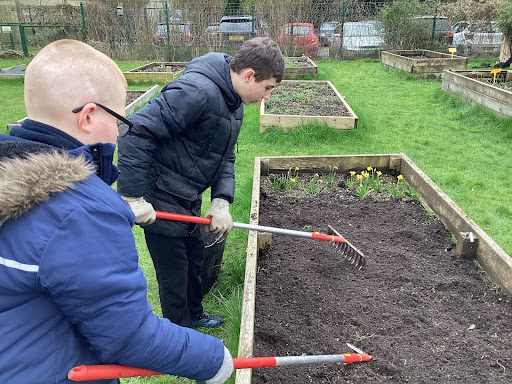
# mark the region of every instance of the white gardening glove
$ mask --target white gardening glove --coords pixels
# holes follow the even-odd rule
[[[233,223],[231,215],[229,211],[229,201],[219,198],[215,198],[212,201],[211,206],[205,217],[211,217],[211,223],[207,230],[216,234],[222,234],[226,237],[233,228]]]
[[[129,197],[121,196],[124,201],[128,204],[135,216],[135,222],[141,226],[145,226],[153,223],[156,219],[156,214],[153,206],[142,197]]]
[[[219,370],[214,377],[210,379],[205,382],[207,384],[222,384],[231,377],[234,367],[233,360],[228,349],[224,346],[224,359],[222,364]]]

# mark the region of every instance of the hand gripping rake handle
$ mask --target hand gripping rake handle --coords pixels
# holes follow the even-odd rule
[[[337,232],[333,235],[316,232],[309,232],[257,225],[234,222],[233,224],[234,228],[252,230],[260,232],[267,232],[286,235],[289,235],[330,242],[335,244],[346,258],[357,268],[361,269],[365,264],[365,257],[363,253],[356,248]],[[193,216],[188,215],[156,211],[156,218],[177,221],[202,224],[207,225],[211,225],[211,219],[209,218]],[[332,231],[333,229],[329,226]]]
[[[237,358],[233,358],[234,369],[262,368],[278,366],[323,363],[339,363],[348,364],[360,362],[366,362],[371,360],[371,356],[367,354],[351,353],[337,355],[323,355],[301,356],[267,357]],[[161,373],[146,369],[116,365],[83,365],[72,368],[68,373],[68,379],[77,382],[84,381],[101,380],[142,376],[147,376],[164,375]]]
[[[235,228],[251,230],[262,232],[266,232],[303,237],[315,240],[320,240],[338,243],[345,243],[346,241],[344,237],[319,233],[317,232],[308,232],[272,227],[233,222],[233,227]],[[209,218],[193,216],[188,215],[156,211],[156,218],[177,221],[202,224],[207,225],[211,225],[211,219]]]

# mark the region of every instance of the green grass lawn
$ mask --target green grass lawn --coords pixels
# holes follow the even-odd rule
[[[358,130],[342,132],[320,126],[306,126],[286,134],[272,128],[263,135],[259,134],[259,109],[255,105],[247,106],[242,130],[238,140],[236,170],[236,194],[231,210],[234,221],[249,222],[254,161],[255,156],[302,155],[383,154],[404,152],[423,171],[493,239],[508,253],[512,255],[512,179],[508,173],[512,167],[512,119],[500,119],[488,111],[442,91],[440,81],[415,79],[402,72],[388,69],[377,60],[317,62],[320,80],[330,80],[359,117]],[[247,238],[247,231],[236,229],[229,235],[224,256],[224,263],[218,284],[205,299],[205,308],[226,316],[227,322],[223,329],[207,332],[223,339],[233,355],[237,354]],[[0,111],[0,127],[4,133],[7,122],[24,117],[22,81],[0,80],[0,97],[2,104]],[[148,297],[156,313],[160,313],[156,281],[152,264],[144,242],[142,231],[137,226],[134,230],[142,267],[148,281]],[[189,381],[167,377],[127,379],[122,383],[183,383]],[[496,59],[470,60],[470,67],[483,62],[495,63]],[[124,70],[139,66],[139,62],[119,63]],[[210,197],[205,193],[205,203]]]

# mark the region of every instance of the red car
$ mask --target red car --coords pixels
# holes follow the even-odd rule
[[[305,55],[313,57],[317,55],[319,47],[319,38],[315,33],[313,24],[309,23],[291,23],[282,26],[280,35],[278,36],[277,41],[281,48],[286,52],[288,56]]]

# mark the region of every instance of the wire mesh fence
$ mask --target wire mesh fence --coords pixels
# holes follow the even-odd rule
[[[53,6],[16,4],[13,8],[0,7],[0,23],[12,23],[11,34],[0,34],[0,42],[3,49],[23,39],[18,30],[25,29],[26,44],[34,49],[61,38],[84,39],[116,60],[149,60],[186,61],[207,52],[220,51],[233,54],[244,41],[255,36],[269,36],[276,40],[287,56],[306,55],[323,59],[355,58],[368,56],[377,57],[381,49],[430,49],[444,51],[453,43],[453,26],[456,21],[479,19],[492,20],[497,18],[496,10],[503,0],[486,0],[485,5],[469,0],[461,0],[448,4],[410,0],[176,0],[126,0],[121,3],[116,0],[89,0],[78,6],[69,5]]]

